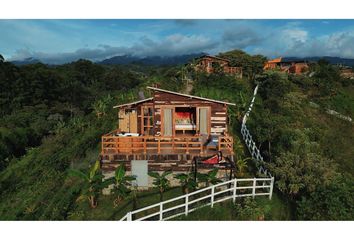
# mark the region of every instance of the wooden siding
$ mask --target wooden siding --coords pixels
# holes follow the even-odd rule
[[[193,164],[193,158],[203,158],[213,156],[220,150],[225,157],[232,159],[233,155],[233,138],[230,136],[223,136],[222,132],[227,132],[227,124],[228,120],[226,103],[209,101],[206,99],[198,99],[188,96],[182,96],[171,93],[154,90],[153,98],[149,101],[136,103],[122,106],[118,114],[119,118],[124,117],[123,110],[131,108],[136,109],[137,113],[137,132],[143,136],[133,137],[117,137],[118,130],[105,134],[102,138],[102,148],[101,157],[102,169],[106,172],[112,171],[120,164],[125,164],[129,171],[131,160],[148,160],[148,165],[149,171],[160,171],[172,169],[174,171],[190,171]],[[199,130],[198,121],[199,115],[198,108],[208,108],[208,133],[219,135],[218,147],[210,148],[203,146],[206,140],[200,136],[184,135],[179,134],[176,136],[166,137],[162,135],[163,118],[162,114],[164,108],[171,108],[175,110],[176,107],[191,107],[196,108],[195,115],[195,123]],[[153,110],[153,127],[152,136],[143,134],[142,111],[144,107],[151,107]],[[215,167],[206,164],[205,168]]]
[[[142,108],[145,107],[153,107],[153,105],[152,101],[147,101],[149,102],[144,102],[136,104],[133,106],[124,106],[119,109],[118,114],[118,129],[125,130],[126,127],[122,128],[122,126],[126,125],[128,120],[126,115],[125,112],[126,109],[135,109],[137,112],[137,120],[136,118],[137,124],[137,131],[135,132],[142,134],[142,118],[141,120],[142,112]]]
[[[210,120],[209,125],[211,135],[212,134],[220,134],[225,131],[227,133],[227,107],[225,104],[212,102],[204,100],[201,100],[183,96],[176,95],[169,93],[156,91],[154,92],[155,124],[155,134],[161,134],[161,123],[162,119],[161,114],[162,114],[161,109],[168,107],[209,107]]]

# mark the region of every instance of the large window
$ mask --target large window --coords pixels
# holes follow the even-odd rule
[[[195,134],[197,126],[196,125],[196,108],[194,107],[176,107],[175,110],[175,114],[174,118],[175,124],[175,129],[176,135],[181,134]]]

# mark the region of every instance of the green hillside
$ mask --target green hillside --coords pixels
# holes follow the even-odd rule
[[[262,200],[241,202],[236,206],[226,203],[211,211],[211,215],[198,211],[189,219],[206,220],[255,220],[262,214],[265,220],[344,220],[353,219],[354,194],[353,183],[354,132],[353,123],[328,114],[326,110],[331,109],[349,117],[354,118],[354,81],[341,78],[337,68],[323,61],[311,66],[312,76],[291,76],[275,72],[262,72],[264,57],[247,55],[239,50],[221,54],[237,66],[242,66],[244,70],[243,78],[239,79],[219,73],[207,75],[195,72],[188,66],[160,67],[137,65],[113,66],[103,66],[84,60],[54,67],[41,64],[26,65],[17,67],[7,62],[0,62],[0,111],[0,220],[108,220],[119,219],[126,211],[158,202],[158,192],[154,189],[138,193],[135,198],[130,195],[115,208],[112,196],[98,195],[98,207],[92,210],[86,201],[77,201],[85,188],[85,182],[68,174],[70,169],[87,171],[99,157],[101,135],[116,128],[118,114],[112,107],[117,104],[136,100],[140,91],[144,91],[147,98],[146,86],[159,84],[161,88],[177,91],[185,90],[185,76],[194,80],[192,94],[237,103],[236,107],[229,110],[230,123],[235,140],[236,159],[243,159],[249,156],[240,136],[240,121],[247,108],[256,84],[260,84],[255,106],[248,120],[248,126],[268,163],[268,167],[276,178],[276,194],[271,202]],[[169,189],[166,193],[166,199],[181,194],[180,189]],[[245,177],[254,175],[252,162],[248,161]]]

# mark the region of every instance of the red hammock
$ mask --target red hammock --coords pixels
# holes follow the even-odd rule
[[[218,155],[216,155],[212,157],[203,161],[202,162],[202,163],[207,164],[217,164],[219,162],[219,158]]]

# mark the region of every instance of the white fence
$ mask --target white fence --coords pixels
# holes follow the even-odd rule
[[[271,200],[273,191],[274,179],[272,176],[271,178],[234,179],[214,185],[168,200],[133,211],[127,213],[124,217],[119,220],[123,221],[162,220],[167,220],[183,215],[187,216],[190,213],[202,207],[209,206],[213,207],[215,203],[221,202],[232,199],[235,203],[236,198],[243,197],[268,196]]]
[[[256,97],[259,85],[257,85],[254,90],[253,99],[252,97],[251,103],[248,109],[248,110],[243,118],[241,129],[241,133],[248,149],[257,168],[259,173],[265,176],[272,177],[271,173],[265,168],[265,163],[262,156],[261,157],[260,151],[256,146],[256,145],[246,125],[247,119],[253,107],[254,102]]]

